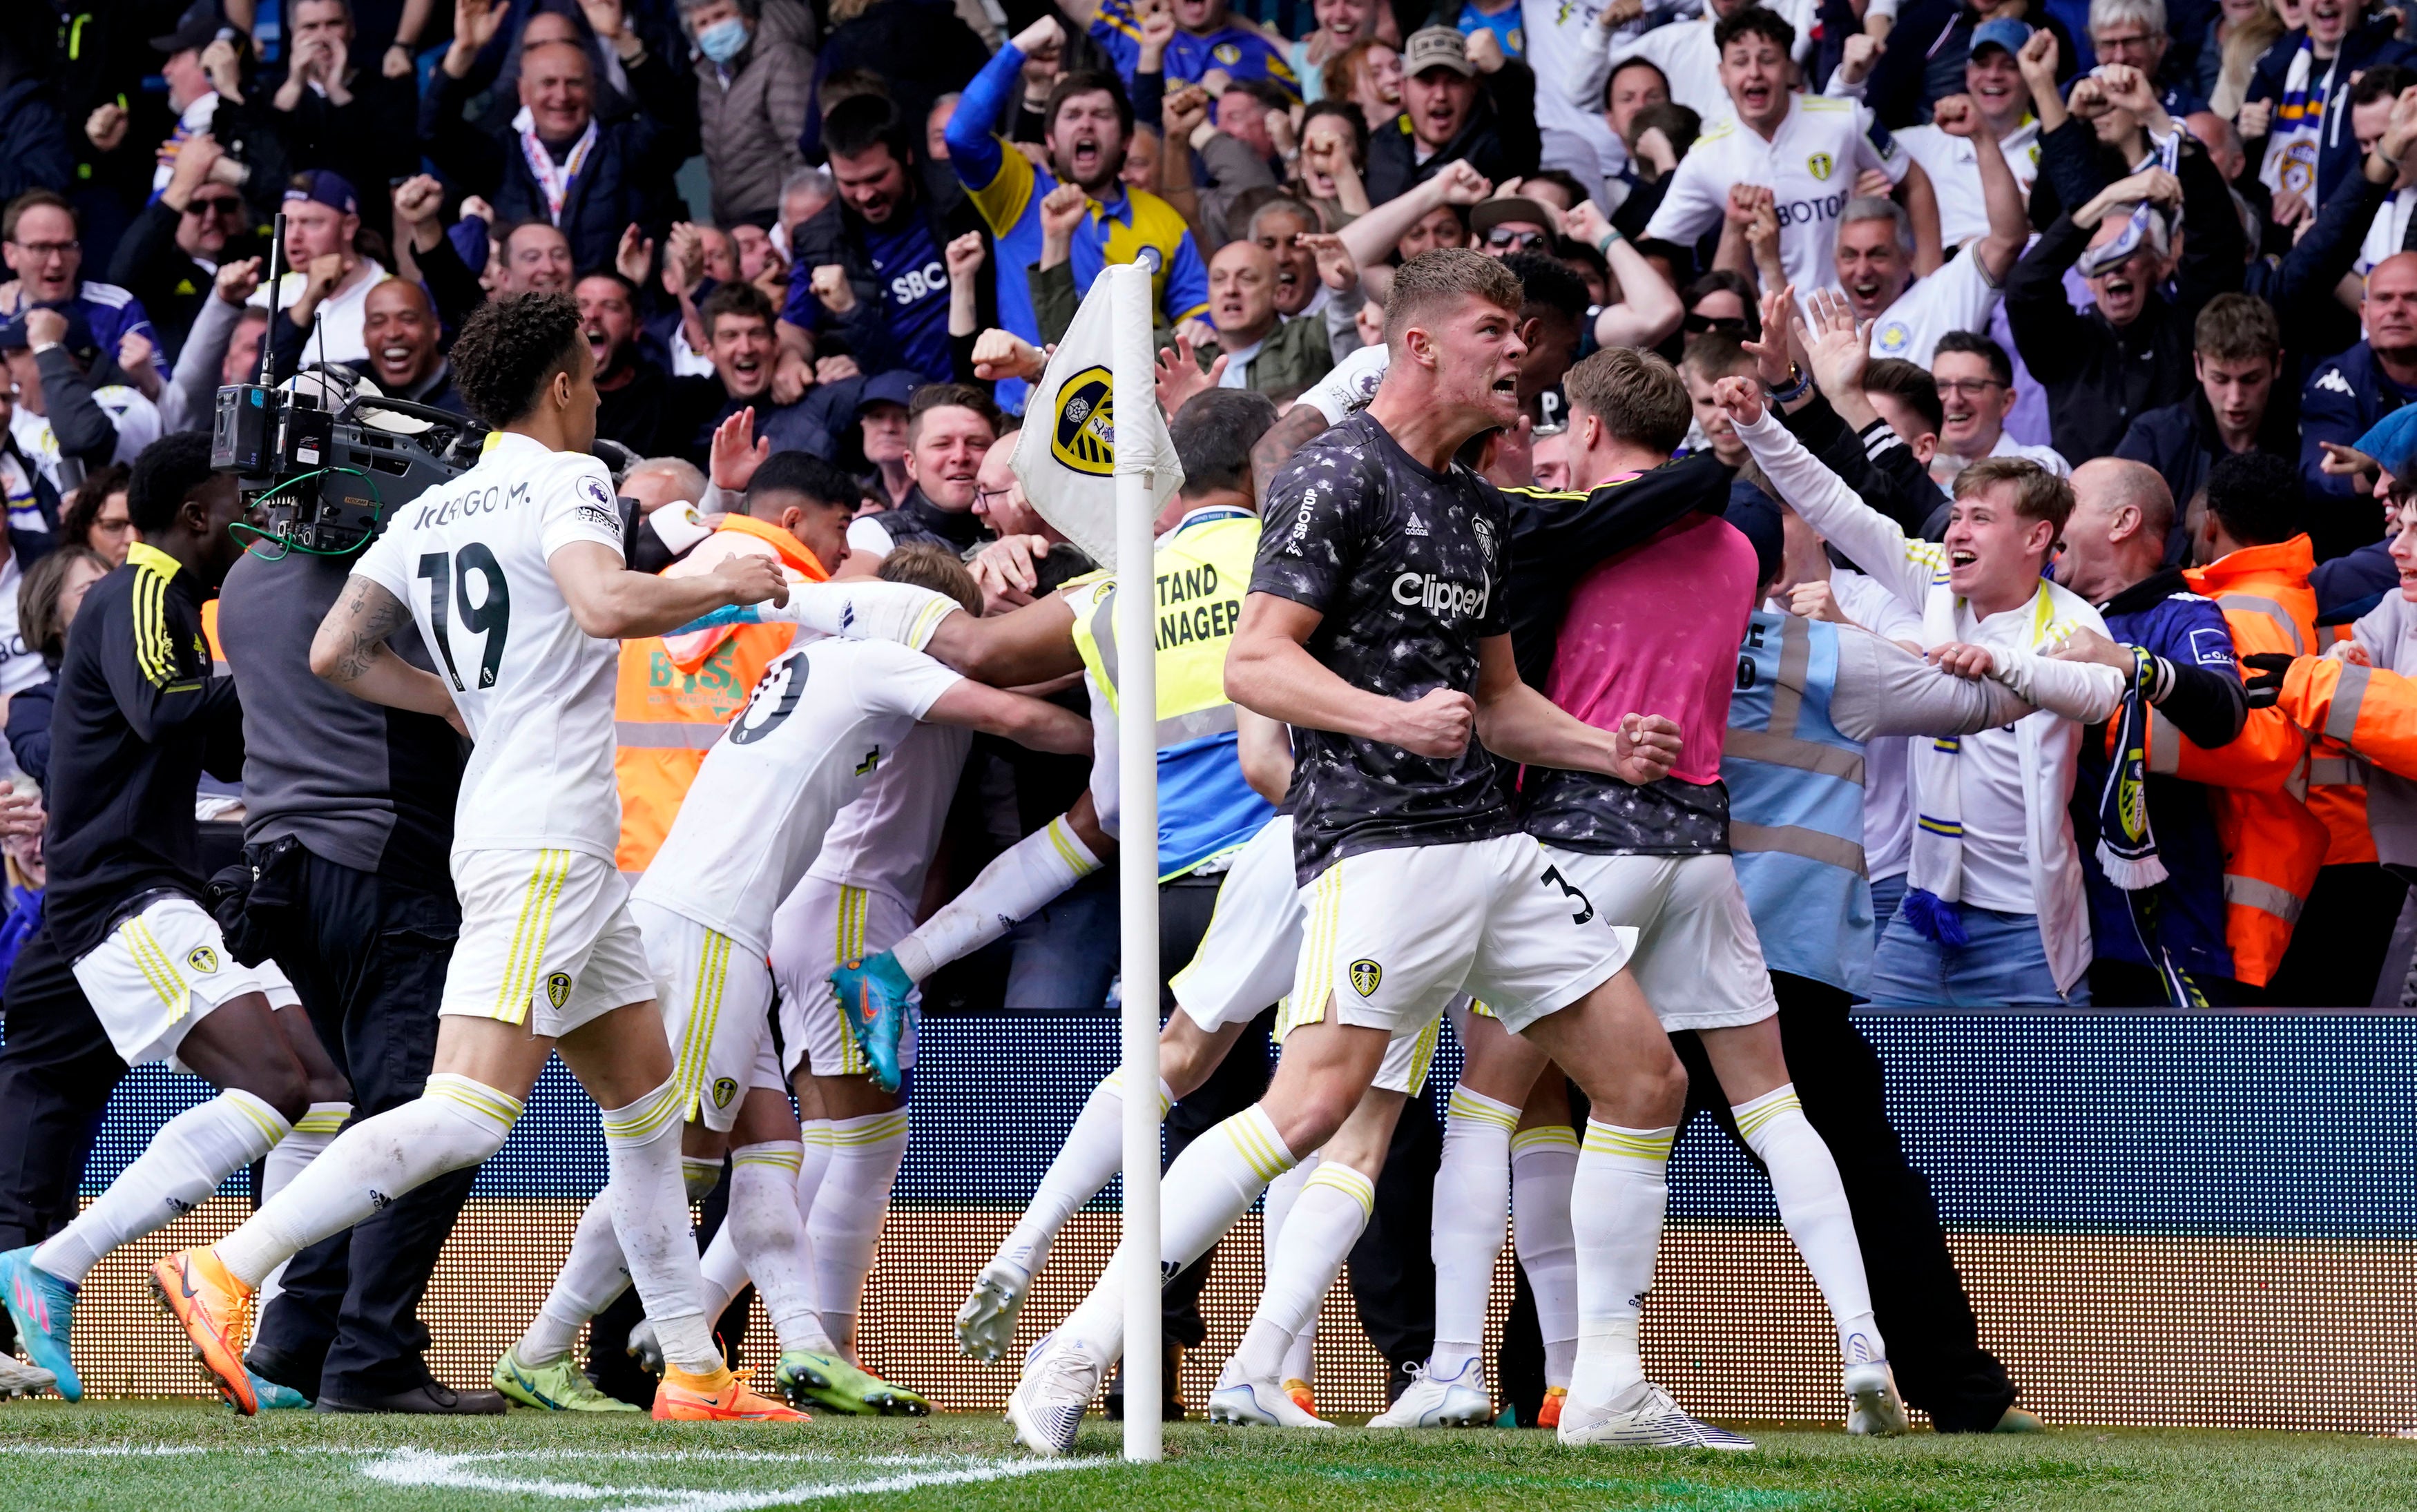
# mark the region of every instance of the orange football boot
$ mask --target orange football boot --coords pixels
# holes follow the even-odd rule
[[[810,1415],[777,1399],[752,1392],[742,1376],[724,1368],[709,1376],[692,1374],[667,1364],[653,1404],[652,1416],[658,1420],[700,1421],[722,1420],[813,1421]]]
[[[259,1406],[242,1354],[241,1341],[248,1338],[254,1293],[230,1274],[210,1247],[170,1253],[148,1269],[154,1293],[190,1338],[194,1356],[211,1375],[221,1397],[242,1415],[256,1415]]]
[[[1567,1396],[1567,1387],[1547,1387],[1539,1410],[1536,1426],[1541,1429],[1558,1429]]]
[[[1315,1416],[1314,1391],[1311,1383],[1298,1378],[1286,1378],[1283,1383],[1283,1388],[1289,1399],[1304,1413],[1312,1416]]]

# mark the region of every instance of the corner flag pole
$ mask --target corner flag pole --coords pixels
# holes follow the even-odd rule
[[[1154,530],[1153,450],[1126,445],[1116,451],[1117,597],[1114,614],[1120,666],[1118,721],[1123,1104],[1124,1459],[1155,1462],[1163,1457],[1160,1241],[1159,983]],[[1113,415],[1121,423],[1155,409],[1150,279],[1138,265],[1117,265],[1102,272],[1113,280]],[[1151,434],[1152,427],[1118,424],[1126,438]]]

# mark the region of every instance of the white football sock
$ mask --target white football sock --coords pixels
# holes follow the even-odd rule
[[[330,1143],[351,1114],[353,1106],[350,1102],[312,1102],[303,1117],[265,1156],[259,1185],[259,1201],[266,1202],[280,1191]],[[281,1290],[285,1266],[282,1263],[261,1284],[255,1305],[255,1319],[261,1316]]]
[[[1574,1174],[1572,1205],[1576,1253],[1580,1338],[1568,1394],[1573,1402],[1603,1407],[1644,1377],[1637,1335],[1642,1298],[1650,1286],[1667,1200],[1666,1167],[1677,1128],[1629,1129],[1589,1118]]]
[[[1511,1142],[1512,1206],[1516,1254],[1527,1276],[1538,1317],[1544,1353],[1544,1379],[1548,1387],[1568,1388],[1579,1329],[1576,1293],[1576,1254],[1570,1205],[1580,1145],[1576,1133],[1567,1126],[1548,1126],[1518,1131]]]
[[[602,1111],[600,1118],[608,1154],[609,1178],[603,1193],[627,1266],[669,1365],[689,1373],[711,1375],[724,1368],[722,1358],[712,1340],[709,1323],[702,1316],[697,1256],[681,1174],[682,1091],[676,1079],[667,1081],[626,1107]]]
[[[1262,1106],[1254,1104],[1196,1138],[1175,1160],[1163,1179],[1160,1251],[1162,1274],[1172,1276],[1194,1262],[1249,1209],[1269,1182],[1298,1162]],[[1124,1303],[1120,1277],[1124,1257],[1122,1248],[1059,1331],[1103,1363],[1121,1354]]]
[[[1844,1361],[1850,1365],[1887,1357],[1875,1320],[1867,1278],[1849,1207],[1833,1157],[1806,1117],[1790,1082],[1731,1111],[1746,1144],[1767,1168],[1779,1214],[1833,1314]]]
[[[1374,1188],[1371,1177],[1331,1160],[1323,1160],[1306,1183],[1285,1225],[1262,1295],[1236,1358],[1245,1380],[1280,1379],[1294,1338],[1312,1324],[1323,1297],[1373,1215]]]
[[[1068,1136],[1036,1189],[1023,1217],[1000,1246],[994,1258],[1014,1263],[1032,1276],[1045,1260],[1055,1236],[1072,1216],[1118,1174],[1122,1167],[1122,1072],[1112,1072],[1094,1088]],[[1159,1082],[1161,1121],[1173,1101],[1165,1082]]]
[[[701,1312],[710,1326],[717,1323],[750,1280],[747,1266],[739,1256],[726,1215],[724,1220],[700,1256]]]
[[[439,1072],[429,1077],[421,1097],[368,1119],[353,1122],[309,1167],[212,1248],[236,1279],[255,1287],[281,1262],[312,1244],[360,1222],[393,1199],[441,1174],[479,1164],[500,1149],[524,1107],[520,1099],[460,1075]]]
[[[908,1141],[909,1112],[903,1108],[891,1111],[830,1122],[831,1157],[807,1223],[815,1271],[815,1293],[827,1334],[842,1352],[852,1353],[855,1322],[863,1287],[873,1263],[879,1231]]]
[[[797,1173],[803,1156],[799,1142],[768,1142],[734,1148],[729,1211],[715,1238],[718,1246],[727,1234],[738,1261],[758,1288],[783,1349],[835,1353],[817,1310],[813,1252],[797,1203]],[[707,1307],[713,1288],[707,1283]],[[718,1319],[719,1309],[707,1315]]]
[[[1311,1309],[1309,1322],[1294,1336],[1285,1353],[1281,1380],[1286,1382],[1298,1381],[1314,1384],[1315,1378],[1314,1356],[1317,1315],[1323,1301],[1322,1295],[1317,1306]]]
[[[630,1286],[630,1278],[613,1225],[610,1205],[600,1194],[583,1210],[569,1254],[538,1313],[515,1348],[516,1358],[524,1366],[539,1368],[570,1353],[582,1328],[608,1307]]]
[[[901,968],[911,980],[920,982],[939,968],[1003,937],[1015,923],[1032,915],[1102,864],[1061,814],[995,858],[965,890],[890,947]]]
[[[273,1107],[251,1093],[230,1089],[166,1122],[153,1137],[142,1155],[65,1229],[43,1243],[32,1258],[37,1268],[71,1284],[80,1283],[94,1264],[115,1247],[159,1230],[208,1200],[228,1176],[265,1156],[292,1127]]]
[[[1321,1154],[1314,1153],[1303,1161],[1269,1183],[1262,1202],[1263,1274],[1269,1276],[1275,1274],[1279,1243],[1283,1228],[1304,1186],[1322,1161]]]
[[[1449,1101],[1439,1165],[1435,1178],[1431,1242],[1436,1273],[1436,1341],[1428,1364],[1429,1372],[1444,1380],[1456,1379],[1480,1351],[1496,1264],[1503,1242],[1510,1198],[1509,1146],[1520,1110],[1461,1086],[1455,1088]]]

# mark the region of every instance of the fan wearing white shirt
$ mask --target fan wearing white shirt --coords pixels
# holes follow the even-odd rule
[[[1896,143],[1927,173],[1936,193],[1943,245],[1955,246],[1988,234],[1993,227],[1977,158],[1976,136],[1984,134],[1997,143],[2025,201],[2038,172],[2040,124],[2030,112],[2030,95],[2015,55],[2033,30],[2025,22],[2002,17],[1975,27],[1965,70],[1966,95],[1981,115],[1982,133],[1946,129],[1944,123],[1906,127],[1893,133]],[[1863,81],[1849,81],[1847,67],[1834,71],[1824,94],[1862,99]]]
[[[1987,206],[1988,232],[1926,278],[1915,275],[1915,230],[1904,207],[1889,198],[1861,197],[1849,201],[1840,213],[1834,252],[1839,283],[1858,322],[1870,322],[1870,352],[1874,358],[1900,358],[1925,368],[1939,339],[1952,330],[1983,330],[1999,301],[2001,283],[2025,248],[2029,234],[2023,191],[1974,103],[1967,97],[1953,95],[1938,101],[1933,112],[1937,129],[1973,146]]]
[[[1594,24],[1578,32],[1562,80],[1571,105],[1590,113],[1604,109],[1605,82],[1612,68],[1632,57],[1649,60],[1660,68],[1667,82],[1670,100],[1695,110],[1708,124],[1730,112],[1730,99],[1722,67],[1725,46],[1715,38],[1719,23],[1755,8],[1755,0],[1706,0],[1699,17],[1656,26],[1632,37],[1619,36],[1620,30],[1642,16],[1644,8],[1631,0],[1621,0],[1599,11]],[[1801,64],[1809,53],[1816,8],[1807,0],[1785,0],[1769,9],[1786,23],[1790,34],[1780,49]]]
[[[2069,476],[2072,469],[2066,459],[2051,447],[2021,444],[2004,432],[2004,424],[2017,399],[2012,358],[1995,340],[1972,330],[1951,331],[1938,342],[1930,366],[1942,407],[1938,449],[1929,462],[1933,477],[1943,487],[1952,487],[1954,475],[1970,463],[1987,457],[2022,457],[2035,461],[2058,476]]]
[[[356,249],[355,238],[360,225],[354,188],[341,176],[325,169],[298,174],[281,204],[287,224],[284,258],[289,269],[279,281],[279,313],[304,335],[303,360],[365,364],[369,355],[364,328],[367,293],[388,275],[384,265]],[[266,309],[271,300],[266,284],[252,295],[248,303]]]
[[[2344,280],[2343,301],[2354,308],[2364,277],[2374,265],[2404,249],[2413,209],[2417,209],[2417,98],[2409,98],[2411,87],[2417,87],[2417,75],[2401,67],[2371,68],[2352,85],[2349,97],[2351,129],[2366,166],[2368,182],[2380,182],[2372,169],[2377,153],[2396,170],[2390,194],[2374,215],[2350,274]]]
[[[1645,237],[1691,244],[1722,222],[1733,186],[1753,185],[1771,189],[1779,230],[1779,258],[1786,280],[1804,291],[1824,287],[1835,278],[1833,243],[1837,225],[1862,173],[1877,170],[1893,185],[1904,185],[1915,204],[1916,234],[1935,249],[1936,215],[1926,178],[1862,106],[1847,100],[1791,94],[1793,30],[1782,16],[1756,6],[1730,15],[1712,29],[1720,49],[1719,73],[1735,113],[1712,120],[1673,174],[1667,193],[1649,222]]]

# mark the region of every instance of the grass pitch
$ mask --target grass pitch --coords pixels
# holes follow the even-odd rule
[[[509,1417],[441,1421],[275,1414],[244,1423],[220,1408],[188,1402],[71,1404],[46,1401],[0,1405],[0,1509],[59,1512],[89,1508],[494,1512],[549,1506],[631,1512],[729,1512],[821,1504],[974,1512],[1011,1508],[1120,1512],[1200,1508],[1283,1509],[1513,1507],[1534,1512],[1572,1509],[2087,1509],[2095,1512],[2417,1508],[2417,1443],[2313,1435],[2069,1429],[2040,1437],[1851,1441],[1836,1431],[1766,1430],[1758,1455],[1565,1453],[1543,1432],[1486,1429],[1393,1435],[1349,1429],[1317,1436],[1192,1425],[1169,1428],[1166,1463],[1146,1468],[1120,1464],[1117,1425],[1088,1424],[1072,1461],[1034,1462],[1011,1448],[1000,1421],[968,1416],[870,1422],[825,1416],[802,1429],[513,1414]]]

